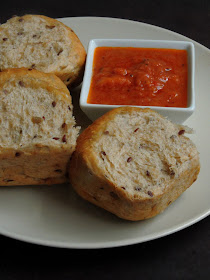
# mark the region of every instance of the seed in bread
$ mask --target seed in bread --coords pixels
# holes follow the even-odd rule
[[[79,136],[76,149],[71,159],[69,172],[72,185],[78,194],[85,199],[109,211],[122,218],[129,220],[143,220],[154,216],[161,212],[184,192],[197,178],[200,168],[198,151],[190,139],[185,136],[189,129],[173,123],[156,112],[149,109],[143,109],[131,107],[123,107],[112,110],[97,120],[91,125]]]
[[[75,121],[72,115],[72,106],[71,97],[67,88],[61,80],[56,76],[52,74],[48,74],[35,70],[30,70],[24,68],[10,69],[0,72],[0,122],[1,126],[0,139],[0,185],[21,185],[56,184],[66,182],[67,165],[70,157],[75,148],[79,129],[75,127]]]
[[[75,86],[79,84],[82,79],[86,56],[85,50],[79,39],[72,29],[57,20],[41,15],[25,15],[21,17],[14,17],[10,19],[4,24],[0,25],[0,69],[3,70],[9,68],[19,68],[24,67],[34,69],[48,73],[52,73],[56,75],[67,85]]]

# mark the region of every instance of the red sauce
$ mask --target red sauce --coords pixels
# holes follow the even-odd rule
[[[115,47],[99,47],[95,49],[93,65],[93,72],[90,89],[87,102],[91,104],[127,105],[153,106],[172,107],[187,107],[187,54],[186,50],[163,49],[145,48]]]

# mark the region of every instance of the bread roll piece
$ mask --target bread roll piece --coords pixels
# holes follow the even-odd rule
[[[86,52],[77,36],[73,31],[73,30],[57,20],[45,16],[37,15],[26,15],[19,17],[13,17],[4,24],[0,25],[0,68],[1,70],[9,68],[19,68],[23,67],[36,69],[48,73],[52,73],[56,75],[67,85],[75,86],[79,84],[82,79],[86,56]]]
[[[200,168],[198,151],[190,139],[184,136],[188,129],[179,125],[174,124],[154,111],[147,109],[143,109],[131,107],[122,107],[113,110],[107,113],[92,124],[79,136],[76,150],[73,155],[70,164],[70,180],[74,188],[79,195],[90,202],[107,210],[124,219],[131,220],[143,220],[154,216],[161,212],[184,192],[197,178]]]
[[[72,115],[72,107],[71,98],[68,90],[62,81],[57,76],[40,72],[36,70],[31,70],[23,69],[12,69],[6,70],[0,73],[0,169],[0,185],[21,185],[56,184],[66,182],[66,176],[67,166],[70,157],[75,148],[79,128],[75,128],[75,121]]]

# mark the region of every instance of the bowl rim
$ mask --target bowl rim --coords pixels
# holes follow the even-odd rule
[[[154,110],[158,110],[176,112],[176,111],[192,113],[195,109],[195,97],[194,84],[195,62],[195,50],[194,45],[191,41],[161,40],[134,39],[118,39],[99,38],[95,39],[91,39],[89,42],[87,52],[87,56],[84,74],[83,81],[80,94],[80,98],[79,103],[81,108],[85,107],[91,109],[113,109],[119,107],[127,107],[125,106],[144,108],[150,108]],[[183,49],[187,50],[188,56],[188,100],[189,104],[186,108],[182,107],[174,107],[152,106],[128,105],[123,105],[95,104],[87,103],[88,96],[91,82],[94,52],[97,47],[134,47],[138,48],[142,47],[137,44],[151,44],[151,47],[145,46],[141,46],[146,48],[179,49]]]

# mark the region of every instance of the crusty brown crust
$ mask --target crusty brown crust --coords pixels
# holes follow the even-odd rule
[[[1,153],[0,154],[0,186],[23,185],[30,185],[59,184],[63,183],[67,181],[66,175],[68,162],[69,162],[70,152],[74,152],[66,149],[60,150],[56,150],[52,148],[40,147],[33,147],[33,150],[29,147],[28,149],[24,148],[23,149],[11,150],[8,149]],[[21,156],[16,157],[17,153]]]
[[[163,211],[185,191],[196,180],[200,170],[199,156],[197,155],[189,161],[185,162],[184,166],[182,166],[182,172],[178,178],[174,178],[163,193],[157,196],[147,198],[131,197],[128,193],[117,187],[105,177],[100,168],[95,154],[94,153],[94,142],[100,138],[102,133],[106,130],[106,126],[109,121],[114,118],[115,114],[123,114],[129,111],[137,110],[152,111],[149,109],[140,109],[129,107],[123,107],[111,111],[106,114],[97,120],[90,126],[79,136],[76,150],[71,158],[69,171],[70,181],[73,187],[81,197],[96,205],[109,211],[121,218],[134,221],[147,219],[157,215]]]
[[[59,184],[67,181],[67,167],[69,163],[69,159],[75,148],[76,147],[66,143],[56,146],[49,145],[35,144],[28,143],[28,145],[20,146],[16,149],[8,147],[0,147],[0,186],[19,185],[31,185],[54,184]],[[12,83],[17,84],[17,80],[24,82],[24,87],[38,88],[44,88],[55,96],[59,96],[59,100],[62,97],[65,102],[66,106],[72,106],[71,97],[67,88],[61,80],[56,76],[52,74],[46,74],[34,69],[32,71],[25,68],[20,68],[8,69],[0,72],[0,93],[1,95],[3,86],[8,85]]]
[[[78,37],[72,29],[61,22],[55,19],[42,15],[34,15],[28,14],[20,17],[14,17],[10,20],[14,21],[18,18],[20,18],[24,20],[30,19],[34,17],[38,17],[43,19],[47,22],[49,26],[52,25],[52,26],[61,25],[67,30],[68,34],[69,41],[71,44],[71,51],[67,60],[69,60],[69,66],[64,69],[60,69],[59,66],[56,71],[50,73],[54,74],[60,78],[65,84],[66,85],[72,88],[80,84],[82,80],[83,76],[85,63],[86,59],[86,52],[83,46]],[[3,27],[0,27],[0,33],[2,28]],[[73,65],[73,69],[72,71],[72,67]]]

